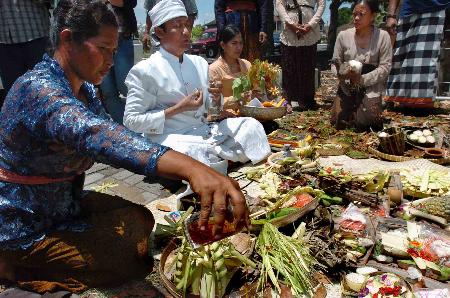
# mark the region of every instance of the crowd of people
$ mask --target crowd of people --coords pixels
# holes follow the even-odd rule
[[[203,57],[185,54],[190,45],[191,33],[198,11],[194,0],[146,0],[147,19],[143,42],[146,47],[151,43],[155,51],[150,57],[133,66],[133,37],[137,30],[134,8],[137,0],[59,0],[53,12],[51,31],[48,10],[55,2],[50,0],[2,0],[0,4],[0,75],[7,94],[0,115],[0,277],[15,282],[21,287],[36,292],[64,290],[77,293],[90,287],[110,285],[148,272],[152,268],[148,256],[148,239],[154,223],[152,214],[146,209],[117,197],[83,190],[84,172],[98,161],[151,177],[157,175],[186,181],[201,198],[201,226],[205,225],[211,215],[215,217],[215,233],[219,235],[230,208],[236,225],[248,224],[248,212],[244,196],[236,182],[209,167],[221,161],[259,163],[271,153],[263,125],[253,118],[239,117],[239,103],[233,98],[232,81],[248,72],[254,59],[261,58],[260,48],[268,39],[270,7],[267,0],[215,0],[214,7],[219,34],[220,55],[210,66]],[[378,0],[359,0],[353,7],[353,27],[339,33],[334,48],[332,68],[340,82],[330,121],[339,129],[353,127],[359,130],[382,129],[382,101],[395,102],[418,107],[430,106],[435,96],[436,68],[446,9],[450,7],[450,0],[404,0],[398,15],[398,0],[390,0],[387,18],[387,31],[377,28],[375,21],[380,6]],[[300,109],[314,109],[314,72],[316,61],[317,44],[320,39],[319,23],[325,7],[325,0],[275,0],[275,7],[282,22],[281,43],[282,88],[288,102],[297,102]],[[244,96],[251,99],[259,90],[253,90]]]

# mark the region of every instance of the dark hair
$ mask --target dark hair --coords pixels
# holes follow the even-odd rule
[[[60,0],[57,5],[54,11],[51,32],[51,39],[54,48],[57,48],[60,42],[59,37],[60,32],[65,29],[71,29],[73,40],[77,43],[81,43],[86,40],[97,35],[102,26],[109,26],[118,27],[118,23],[112,7],[103,0]]]
[[[360,0],[355,3],[355,6],[359,4],[364,4],[368,6],[372,13],[379,13],[380,11],[380,5],[378,0]]]
[[[227,43],[239,34],[241,34],[239,28],[234,25],[227,25],[225,28],[220,31],[218,39],[219,45],[221,41],[222,42]],[[222,55],[223,57],[224,52],[222,47],[219,46],[221,56]]]

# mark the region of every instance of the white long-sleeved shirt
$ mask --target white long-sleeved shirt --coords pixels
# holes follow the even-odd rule
[[[197,56],[183,54],[182,64],[178,58],[162,48],[148,59],[137,64],[130,71],[125,81],[128,88],[128,93],[124,116],[124,125],[136,132],[143,133],[154,141],[186,154],[206,164],[210,164],[219,157],[223,159],[242,162],[250,160],[255,163],[261,161],[271,152],[264,129],[256,119],[243,117],[227,119],[217,123],[205,123],[203,117],[208,106],[208,65],[205,59]],[[191,111],[180,113],[168,118],[165,115],[164,110],[174,105],[189,94],[193,93],[197,89],[203,89],[204,103],[197,111]]]
[[[320,39],[320,29],[319,24],[325,8],[325,0],[277,0],[276,1],[275,7],[281,20],[283,29],[280,36],[280,39],[283,44],[289,46],[309,46],[317,43]],[[285,7],[294,7],[294,1],[296,1],[301,7],[303,24],[308,24],[312,27],[310,31],[299,39],[297,37],[296,33],[292,31],[286,26],[285,22],[297,24],[299,20],[298,17],[298,13],[297,9],[288,9]],[[316,11],[314,11],[314,7],[316,7]]]
[[[151,138],[155,135],[168,134],[183,134],[190,130],[194,127],[204,125],[202,121],[208,100],[208,64],[206,60],[199,56],[184,54],[182,61],[162,48],[149,58],[136,64],[130,71],[125,81],[128,91],[124,117],[124,125],[134,131],[142,133]],[[203,91],[203,105],[196,111],[188,111],[177,114],[169,118],[165,116],[164,110],[174,105],[188,95],[192,93],[197,89]]]

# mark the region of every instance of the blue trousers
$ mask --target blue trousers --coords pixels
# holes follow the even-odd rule
[[[125,100],[120,98],[120,95],[126,97],[127,93],[127,88],[125,84],[125,79],[128,73],[134,64],[134,51],[133,38],[125,39],[120,38],[117,51],[114,57],[114,63],[109,72],[103,80],[100,86],[103,97],[103,103],[107,111],[113,119],[115,121],[123,125],[123,120],[125,105]]]

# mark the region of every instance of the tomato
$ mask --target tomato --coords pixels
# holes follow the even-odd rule
[[[311,195],[304,193],[300,194],[295,195],[296,199],[296,201],[292,206],[292,207],[301,208],[305,206],[309,203],[314,199]]]

